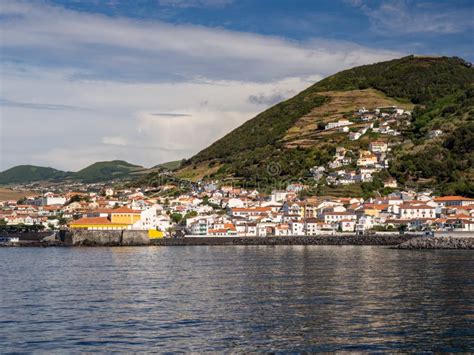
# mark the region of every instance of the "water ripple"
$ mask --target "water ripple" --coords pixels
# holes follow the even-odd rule
[[[333,351],[473,351],[474,344],[474,254],[468,251],[400,251],[377,247],[265,246],[237,246],[233,247],[177,247],[53,249],[0,249],[2,272],[0,279],[0,352],[76,352],[80,351],[125,352],[157,351],[161,352],[248,351],[292,352]]]

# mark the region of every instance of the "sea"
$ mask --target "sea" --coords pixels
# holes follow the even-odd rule
[[[186,246],[182,247],[0,248],[0,353],[25,352],[51,353],[92,352],[242,352],[392,351],[474,352],[474,252],[467,250],[397,250],[386,247],[356,246]]]

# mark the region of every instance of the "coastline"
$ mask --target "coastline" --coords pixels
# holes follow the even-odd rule
[[[189,246],[274,246],[283,245],[348,246],[385,246],[400,250],[421,249],[469,249],[474,250],[474,234],[463,234],[455,235],[449,234],[434,236],[421,236],[417,234],[371,234],[363,235],[347,234],[304,236],[278,236],[256,237],[224,237],[202,236],[190,236],[179,238],[164,238],[150,239],[145,231],[134,231],[130,230],[116,231],[86,231],[68,231],[59,235],[52,235],[45,238],[36,238],[6,243],[0,243],[0,247],[111,247],[144,246],[176,247]]]
[[[338,235],[296,236],[239,237],[223,237],[199,236],[176,238],[167,238],[149,239],[146,233],[142,233],[139,231],[75,231],[73,232],[66,232],[57,239],[53,236],[41,239],[31,240],[21,240],[17,242],[0,245],[6,247],[105,247],[128,246],[161,246],[165,247],[176,246],[220,246],[269,245],[348,245],[361,246],[367,245],[380,246],[396,246],[416,237],[416,235],[407,234],[403,235],[394,234],[388,235],[381,235],[377,234],[369,235],[342,234]]]
[[[164,246],[243,246],[242,245],[256,246],[260,245],[265,246],[288,245],[331,245],[335,246],[340,245],[367,246],[371,245],[376,246],[396,246],[415,237],[411,235],[365,235],[361,236],[351,235],[339,235],[335,236],[329,235],[321,235],[317,236],[281,236],[259,237],[231,237],[227,238],[219,237],[196,237],[174,238],[153,240],[151,245]]]

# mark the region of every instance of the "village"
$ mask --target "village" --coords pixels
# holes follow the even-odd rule
[[[147,230],[151,239],[175,236],[214,236],[218,237],[249,236],[255,237],[316,235],[333,234],[339,232],[359,234],[375,232],[438,231],[474,232],[474,199],[460,196],[434,196],[431,191],[416,192],[400,189],[395,179],[389,177],[382,184],[391,191],[386,197],[363,198],[359,196],[336,197],[300,195],[309,187],[301,183],[291,183],[282,190],[274,190],[267,194],[254,189],[247,189],[213,181],[195,184],[185,192],[168,195],[167,191],[178,191],[176,184],[168,183],[158,187],[118,188],[113,184],[86,184],[76,183],[58,187],[51,184],[51,191],[44,191],[44,187],[28,188],[35,193],[20,200],[0,200],[0,225],[4,228],[22,228],[53,231],[62,229],[109,230]],[[348,134],[350,141],[357,140],[370,131],[376,133],[376,139],[369,142],[368,149],[350,150],[341,146],[337,147],[333,160],[324,166],[314,166],[310,171],[314,180],[329,186],[347,185],[372,181],[373,174],[389,168],[391,147],[396,143],[381,139],[380,135],[398,136],[397,126],[410,124],[410,112],[393,106],[369,110],[363,107],[354,112],[353,121],[343,120],[328,123],[324,128],[324,133],[343,132]],[[438,131],[429,132],[430,138],[435,138],[443,133]]]
[[[353,233],[421,231],[474,231],[474,199],[460,196],[435,197],[431,191],[416,192],[400,189],[395,179],[389,176],[382,184],[391,192],[385,197],[363,199],[358,196],[338,197],[300,196],[309,187],[301,183],[291,183],[283,190],[275,190],[267,194],[214,181],[195,184],[188,191],[168,196],[165,191],[176,190],[176,184],[165,184],[157,189],[153,187],[127,188],[104,184],[86,184],[76,183],[58,187],[52,186],[52,191],[43,191],[44,187],[33,189],[36,193],[18,201],[12,200],[0,201],[0,225],[5,228],[27,226],[40,230],[78,229],[95,230],[148,230],[150,238],[159,238],[175,236],[289,236],[333,234],[338,232]],[[368,109],[362,107],[352,113],[351,120],[346,119],[327,123],[321,134],[346,133],[349,141],[356,141],[366,134],[372,133],[374,140],[369,140],[367,149],[348,149],[342,146],[337,147],[332,160],[327,164],[311,168],[310,173],[318,185],[335,186],[371,182],[375,173],[389,169],[392,147],[401,143],[396,140],[383,139],[383,135],[395,137],[399,135],[398,127],[410,124],[411,113],[395,106]],[[429,137],[433,139],[443,134],[439,129],[428,133]]]
[[[316,181],[323,179],[326,184],[336,186],[367,182],[372,182],[374,173],[388,169],[392,157],[391,153],[394,146],[401,144],[400,140],[389,138],[400,136],[399,128],[410,125],[411,112],[394,106],[387,106],[369,110],[364,107],[360,108],[352,114],[351,120],[343,119],[333,122],[329,122],[319,134],[324,135],[342,133],[346,134],[349,142],[358,141],[368,133],[377,138],[369,141],[367,149],[350,150],[342,146],[337,148],[332,160],[326,165],[315,166],[309,170]],[[397,183],[395,179],[389,177],[384,182],[384,187],[391,188],[397,188]],[[444,133],[440,130],[433,130],[428,133],[428,138],[436,138]]]
[[[46,192],[42,194],[27,197],[19,201],[10,200],[0,201],[0,226],[7,228],[33,227],[37,230],[81,229],[90,230],[148,230],[150,238],[157,238],[189,235],[229,237],[236,236],[289,236],[333,234],[338,232],[355,233],[414,231],[455,231],[474,232],[474,199],[460,196],[435,197],[430,192],[396,191],[385,197],[364,199],[357,197],[336,198],[315,196],[299,197],[305,186],[301,184],[291,184],[284,190],[275,190],[267,195],[258,191],[216,184],[205,184],[175,197],[151,197],[147,189],[116,189],[103,185],[99,192],[83,192],[71,191],[64,193]],[[162,189],[173,188],[164,185]]]

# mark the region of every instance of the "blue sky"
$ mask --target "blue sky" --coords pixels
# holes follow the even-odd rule
[[[74,0],[26,1],[4,0],[0,7],[0,51],[2,84],[0,90],[1,135],[0,170],[19,164],[34,164],[74,170],[98,160],[123,159],[146,166],[190,156],[267,107],[298,92],[321,78],[343,69],[414,53],[459,56],[473,62],[474,1],[346,0],[339,1],[287,0]]]
[[[189,24],[247,32],[278,36],[299,41],[321,38],[354,42],[363,45],[418,53],[461,56],[468,60],[474,60],[473,32],[474,12],[474,2],[470,0],[436,1],[383,1],[291,0],[196,0],[82,1],[60,1],[51,2],[78,11],[101,13],[108,16],[122,16],[135,18],[141,20],[157,20],[177,24]]]

